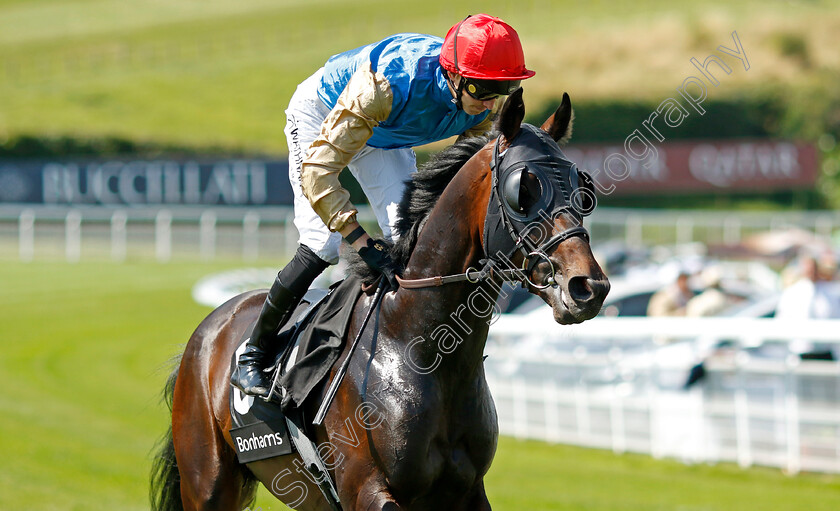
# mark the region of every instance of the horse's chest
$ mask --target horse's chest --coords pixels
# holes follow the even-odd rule
[[[495,409],[484,379],[480,375],[471,381],[462,381],[455,385],[436,376],[412,374],[394,378],[383,375],[371,396],[383,412],[382,428],[374,434],[374,448],[382,462],[384,471],[395,490],[416,495],[433,492],[437,494],[458,493],[473,487],[489,468],[494,454],[498,432]]]

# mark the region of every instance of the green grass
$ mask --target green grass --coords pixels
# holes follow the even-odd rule
[[[209,310],[192,302],[189,289],[205,274],[240,266],[236,263],[113,264],[105,262],[76,264],[37,262],[28,264],[6,261],[0,268],[0,319],[2,343],[0,362],[0,474],[0,510],[148,510],[146,497],[151,448],[166,428],[167,412],[157,399],[168,371],[167,362]],[[674,462],[571,447],[502,439],[486,484],[495,510],[688,510],[743,511],[833,510],[840,508],[840,477],[815,475],[785,476],[775,469],[742,470],[731,465],[690,467]],[[264,510],[284,508],[261,490],[257,504]]]
[[[484,11],[503,17],[520,31],[529,65],[539,73],[525,84],[528,105],[538,106],[568,90],[574,98],[664,99],[689,75],[696,72],[687,61],[692,57],[703,59],[720,45],[732,46],[730,33],[737,29],[751,62],[751,70],[735,69],[713,93],[717,95],[774,83],[793,88],[818,82],[834,84],[840,68],[840,4],[837,0],[788,2],[762,0],[687,2],[648,0],[637,2],[589,2],[474,0],[453,3],[448,0],[407,1],[269,0],[131,0],[2,0],[0,12],[0,140],[22,134],[104,137],[118,136],[138,141],[202,148],[213,146],[254,152],[285,153],[284,109],[297,83],[317,69],[330,55],[403,30],[443,35],[448,27],[466,14]]]
[[[79,509],[148,509],[145,499],[149,450],[165,426],[166,414],[157,399],[166,375],[166,360],[177,351],[207,311],[191,301],[190,288],[197,278],[214,268],[204,265],[174,265],[170,266],[93,264],[74,265],[41,263],[29,265],[4,264],[0,273],[0,321],[3,343],[0,365],[0,417],[0,509]]]

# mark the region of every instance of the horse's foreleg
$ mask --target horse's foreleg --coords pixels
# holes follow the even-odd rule
[[[248,468],[274,496],[289,507],[298,511],[327,511],[331,509],[311,475],[307,471],[301,457],[296,453],[292,454],[249,463]]]
[[[369,480],[360,488],[353,511],[401,511],[405,509],[398,504],[396,500],[378,476],[373,480]]]
[[[355,506],[355,511],[402,511],[404,508],[398,505],[391,495],[383,496],[385,495],[380,495],[364,504],[360,498],[356,507]]]
[[[467,509],[475,511],[491,511],[491,507],[484,488],[483,480],[481,480],[469,502]]]

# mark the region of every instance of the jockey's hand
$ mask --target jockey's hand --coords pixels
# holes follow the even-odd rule
[[[392,290],[396,291],[399,287],[396,277],[395,265],[389,254],[388,247],[383,243],[374,240],[368,237],[366,245],[358,249],[358,251],[363,260],[373,269],[381,274],[386,279]]]

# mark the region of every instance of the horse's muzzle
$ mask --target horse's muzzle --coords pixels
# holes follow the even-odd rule
[[[581,310],[589,310],[595,308],[597,314],[610,289],[610,283],[606,278],[602,279],[594,279],[590,277],[582,276],[577,276],[569,279],[567,286],[570,298],[572,299],[576,307]]]
[[[545,290],[548,300],[554,311],[555,320],[562,324],[578,323],[593,318],[598,314],[610,289],[610,284],[607,278],[595,278],[583,275],[579,275],[570,278],[555,287]]]

